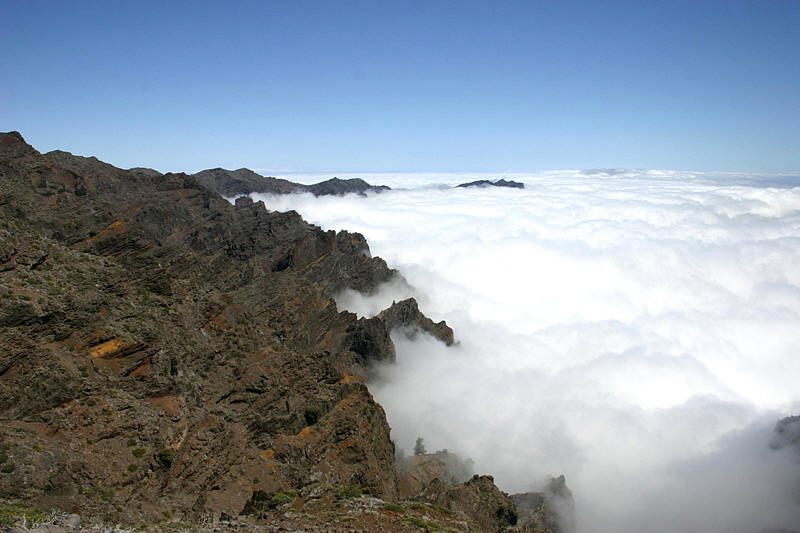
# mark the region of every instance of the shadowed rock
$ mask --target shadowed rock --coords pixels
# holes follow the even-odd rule
[[[386,186],[374,186],[359,178],[343,180],[335,177],[312,185],[301,184],[278,178],[262,176],[251,170],[244,168],[233,171],[219,168],[200,171],[193,176],[205,187],[218,193],[223,196],[228,197],[253,193],[280,194],[286,194],[294,192],[310,192],[316,196],[333,195],[341,195],[352,193],[364,195],[368,192],[380,192],[390,189]]]
[[[398,494],[400,498],[412,499],[423,495],[433,482],[438,486],[450,487],[468,480],[473,473],[472,468],[473,462],[469,460],[463,460],[457,455],[446,450],[442,450],[431,454],[423,454],[402,458],[397,461],[397,467],[399,472],[398,487]]]
[[[575,531],[575,521],[574,502],[572,494],[566,483],[563,475],[551,479],[541,492],[528,492],[511,495],[518,514],[518,525],[519,531],[550,531],[554,533],[570,533]]]
[[[413,297],[399,302],[393,302],[391,306],[383,311],[378,315],[385,323],[390,330],[398,327],[407,328],[408,336],[412,338],[417,330],[420,329],[434,336],[449,346],[454,343],[454,337],[453,330],[443,321],[436,323],[419,311],[417,302]]]
[[[0,465],[0,499],[38,508],[77,511],[87,523],[140,524],[162,519],[164,509],[192,524],[226,520],[248,508],[264,514],[262,525],[287,530],[408,530],[412,523],[429,528],[492,531],[512,524],[516,516],[511,501],[485,476],[450,487],[436,477],[425,487],[425,496],[452,514],[432,508],[396,516],[382,506],[398,497],[393,445],[383,409],[375,402],[361,378],[374,361],[393,361],[394,349],[388,331],[397,325],[418,327],[452,342],[452,330],[423,316],[412,299],[392,307],[382,316],[365,319],[338,310],[331,295],[348,288],[368,293],[395,275],[382,259],[371,257],[365,238],[357,233],[326,231],[305,222],[296,212],[272,212],[246,197],[232,205],[194,176],[141,169],[123,170],[96,159],[57,151],[42,155],[15,132],[0,135]],[[241,186],[254,176],[240,171]]]
[[[487,180],[479,180],[460,184],[456,187],[486,187],[491,186],[502,187],[517,188],[521,189],[524,188],[524,184],[520,182],[512,181],[508,181],[503,179],[493,181]]]
[[[391,500],[395,495],[394,451],[384,413],[359,378],[375,360],[391,361],[395,352],[382,319],[359,320],[354,314],[339,312],[330,295],[346,288],[368,291],[395,275],[381,259],[371,257],[364,237],[356,233],[325,231],[307,223],[296,213],[269,212],[262,202],[242,201],[234,206],[190,176],[137,169],[128,172],[98,160],[58,151],[43,155],[25,143],[19,133],[0,134],[0,410],[0,449],[4,450],[0,497],[44,508],[80,509],[83,516],[130,522],[152,519],[167,507],[188,517],[239,513],[255,491],[293,490],[313,483],[358,487],[362,492]]]

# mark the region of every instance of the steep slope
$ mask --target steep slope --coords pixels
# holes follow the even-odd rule
[[[393,448],[385,415],[362,381],[372,362],[394,360],[394,348],[388,334],[393,327],[420,328],[451,344],[453,332],[443,323],[433,324],[412,301],[400,302],[377,317],[365,319],[337,310],[331,295],[346,288],[368,292],[397,275],[379,258],[372,258],[364,238],[356,233],[324,231],[303,221],[296,212],[271,212],[260,202],[241,197],[234,206],[187,174],[163,174],[147,169],[122,170],[97,160],[56,151],[42,156],[13,131],[0,137],[0,500],[77,513],[87,522],[140,524],[175,518],[198,525],[245,514],[262,526],[324,531],[353,522],[365,530],[412,531],[420,527],[476,531],[513,525],[513,502],[485,479],[451,487],[431,501],[386,505],[398,497]]]
[[[327,486],[353,486],[389,500],[394,496],[393,449],[384,414],[359,379],[371,360],[392,360],[393,350],[384,323],[338,312],[329,294],[346,287],[369,290],[394,275],[381,259],[369,257],[367,244],[359,234],[325,232],[302,221],[296,213],[269,213],[262,204],[243,201],[235,208],[188,176],[130,173],[96,160],[58,152],[44,157],[28,146],[17,133],[0,136],[2,303],[0,307],[0,435],[14,469],[0,477],[0,494],[40,504],[103,513],[110,519],[155,515],[165,509],[191,514],[240,512],[255,491],[293,490],[314,482]]]

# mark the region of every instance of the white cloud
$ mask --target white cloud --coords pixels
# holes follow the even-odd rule
[[[582,531],[755,531],[764,526],[798,528],[800,512],[789,486],[800,481],[800,465],[766,447],[776,419],[800,408],[800,188],[755,187],[750,176],[713,176],[662,171],[588,175],[570,171],[514,179],[526,181],[526,189],[409,189],[362,197],[261,196],[270,209],[296,209],[308,220],[329,229],[357,230],[366,236],[373,252],[403,273],[414,290],[394,284],[373,300],[352,293],[340,296],[339,305],[363,314],[373,314],[390,301],[414,294],[432,320],[447,319],[461,344],[450,349],[425,336],[413,342],[396,335],[398,364],[382,368],[371,389],[386,411],[397,444],[409,450],[418,434],[433,448],[449,448],[474,458],[478,471],[494,474],[500,487],[512,492],[534,488],[545,475],[564,473],[576,497]],[[423,177],[411,177],[405,184],[422,184]]]

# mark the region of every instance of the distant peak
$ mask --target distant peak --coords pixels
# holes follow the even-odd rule
[[[521,189],[525,187],[523,183],[509,180],[501,179],[493,181],[484,179],[460,184],[456,187],[482,187],[491,186],[502,187],[517,188]]]

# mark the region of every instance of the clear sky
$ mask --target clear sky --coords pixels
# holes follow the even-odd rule
[[[800,0],[638,1],[402,2],[398,1],[164,2],[104,2],[1,0],[0,5],[0,130],[19,130],[38,150],[64,149],[80,155],[94,155],[121,167],[148,166],[164,171],[193,170],[217,166],[300,171],[528,171],[558,168],[622,167],[773,172],[800,170]]]

